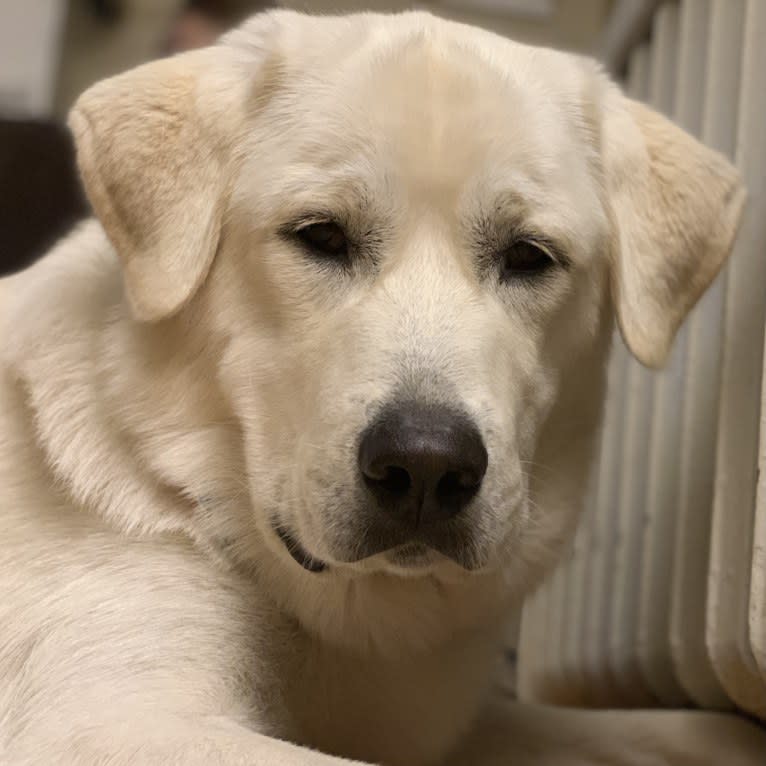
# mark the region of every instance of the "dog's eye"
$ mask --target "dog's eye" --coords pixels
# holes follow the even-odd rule
[[[531,277],[546,271],[555,264],[554,258],[541,247],[531,242],[524,240],[519,240],[506,249],[502,254],[501,279],[505,281],[518,277]]]
[[[342,258],[348,255],[348,240],[342,228],[335,222],[329,221],[309,224],[298,230],[295,234],[303,244],[314,253],[327,257]]]

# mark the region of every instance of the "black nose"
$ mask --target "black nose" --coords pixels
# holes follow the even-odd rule
[[[358,459],[364,482],[384,512],[411,526],[449,519],[461,511],[478,491],[487,468],[488,456],[480,434],[474,424],[466,415],[442,406],[426,406],[410,402],[387,407],[379,417],[362,435]]]

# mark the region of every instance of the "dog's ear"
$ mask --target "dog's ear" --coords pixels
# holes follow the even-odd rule
[[[602,134],[607,195],[613,218],[616,242],[613,250],[612,289],[619,325],[626,344],[640,361],[652,368],[663,365],[678,327],[719,270],[733,246],[746,194],[737,171],[723,156],[706,147],[653,110],[622,95],[613,85],[609,88]]]
[[[227,184],[226,165],[230,139],[225,128],[232,128],[236,115],[231,82],[216,82],[217,50],[212,48],[186,53],[145,65],[94,85],[78,99],[68,119],[75,138],[79,166],[88,197],[122,261],[126,293],[136,318],[155,321],[175,313],[192,295],[206,277],[218,245]]]

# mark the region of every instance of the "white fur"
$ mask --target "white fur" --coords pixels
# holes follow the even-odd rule
[[[422,14],[314,18],[280,12],[256,17],[212,48],[151,64],[97,85],[80,98],[71,119],[86,188],[99,220],[85,223],[38,264],[0,284],[0,582],[0,762],[12,764],[258,764],[328,766],[354,758],[394,766],[537,764],[756,764],[765,740],[755,729],[736,719],[692,713],[581,713],[493,702],[491,690],[507,615],[548,569],[576,521],[603,396],[604,364],[616,308],[625,337],[644,362],[660,362],[677,326],[729,252],[743,201],[739,180],[728,164],[655,114],[628,102],[588,60],[517,44]],[[370,512],[355,466],[358,435],[387,401],[402,395],[459,407],[476,421],[489,452],[489,468],[479,496],[464,513],[473,572],[436,553],[412,570],[383,554],[347,564]],[[346,271],[310,259],[283,231],[298,216],[320,213],[338,218],[361,243],[359,256]],[[572,263],[549,272],[543,283],[500,283],[497,257],[512,227],[552,242]],[[284,525],[329,570],[312,574],[290,559],[273,526]]]

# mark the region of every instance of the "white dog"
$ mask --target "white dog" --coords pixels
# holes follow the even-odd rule
[[[745,192],[730,164],[645,107],[628,101],[589,60],[513,43],[485,32],[418,14],[321,18],[280,11],[255,17],[211,48],[156,62],[98,84],[82,95],[71,116],[82,175],[98,220],[83,225],[33,268],[2,282],[0,440],[0,758],[2,764],[229,764],[340,766],[351,759],[389,766],[501,766],[577,764],[762,764],[766,738],[754,725],[715,714],[581,712],[517,705],[492,692],[506,617],[547,569],[575,524],[603,398],[605,361],[615,314],[630,349],[648,365],[663,361],[677,326],[724,262],[736,232]]]

